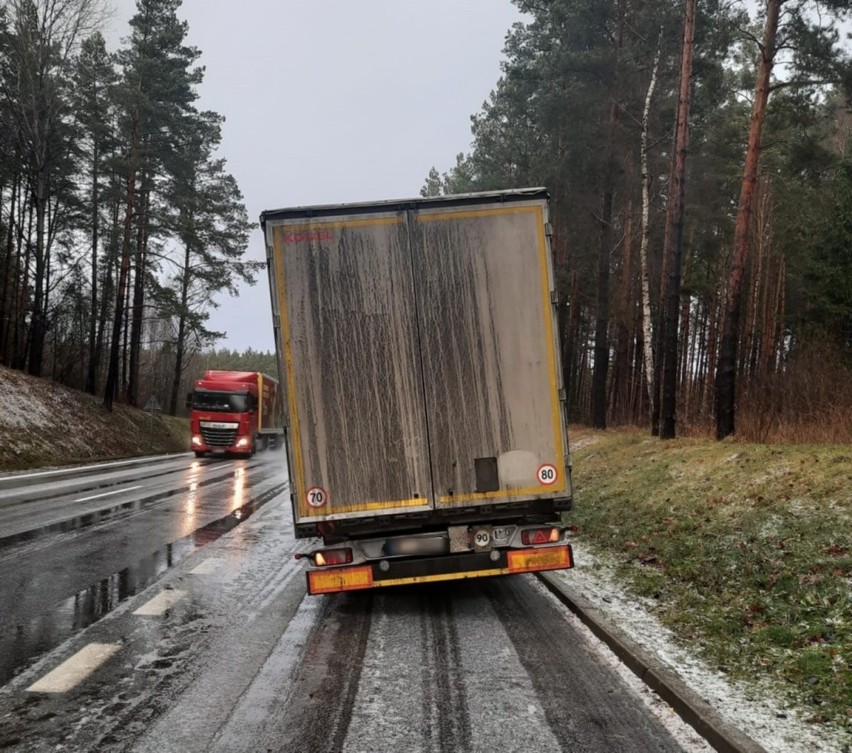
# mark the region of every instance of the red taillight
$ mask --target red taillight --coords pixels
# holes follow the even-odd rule
[[[528,530],[522,532],[522,541],[524,545],[533,545],[540,544],[555,543],[559,541],[561,536],[561,531],[557,528],[541,528]]]
[[[343,565],[352,562],[352,550],[348,548],[322,550],[314,553],[314,564],[318,566],[330,566]]]

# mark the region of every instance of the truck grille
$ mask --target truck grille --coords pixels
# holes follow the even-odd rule
[[[201,432],[205,445],[212,447],[228,447],[233,445],[236,439],[237,429],[222,429],[218,428],[202,427]]]

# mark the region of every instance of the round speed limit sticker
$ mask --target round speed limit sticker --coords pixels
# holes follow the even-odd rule
[[[329,495],[327,491],[321,487],[311,487],[306,493],[306,500],[309,506],[317,508],[326,505],[329,499]]]
[[[543,485],[553,485],[558,480],[558,473],[556,467],[550,464],[545,464],[540,466],[537,472],[538,481]]]

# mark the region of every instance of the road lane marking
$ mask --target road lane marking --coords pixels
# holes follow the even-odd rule
[[[145,604],[133,612],[133,614],[140,615],[161,615],[186,595],[185,591],[173,589],[163,591]]]
[[[224,564],[224,559],[220,558],[209,558],[201,563],[189,572],[190,574],[201,575],[208,575],[213,573]]]
[[[27,688],[27,692],[50,693],[63,693],[69,691],[91,674],[121,648],[120,644],[91,643],[86,646],[39,680]]]
[[[74,502],[84,502],[120,493],[127,492],[142,488],[142,485],[138,485],[132,487],[124,488],[91,496],[74,500]]]

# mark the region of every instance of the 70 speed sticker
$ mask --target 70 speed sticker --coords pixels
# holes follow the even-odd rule
[[[555,466],[551,464],[545,464],[540,466],[537,472],[537,478],[540,484],[547,486],[555,484],[558,479],[558,472]]]
[[[315,508],[323,507],[327,504],[330,497],[327,491],[321,487],[316,486],[309,489],[306,493],[305,497],[308,505]]]

